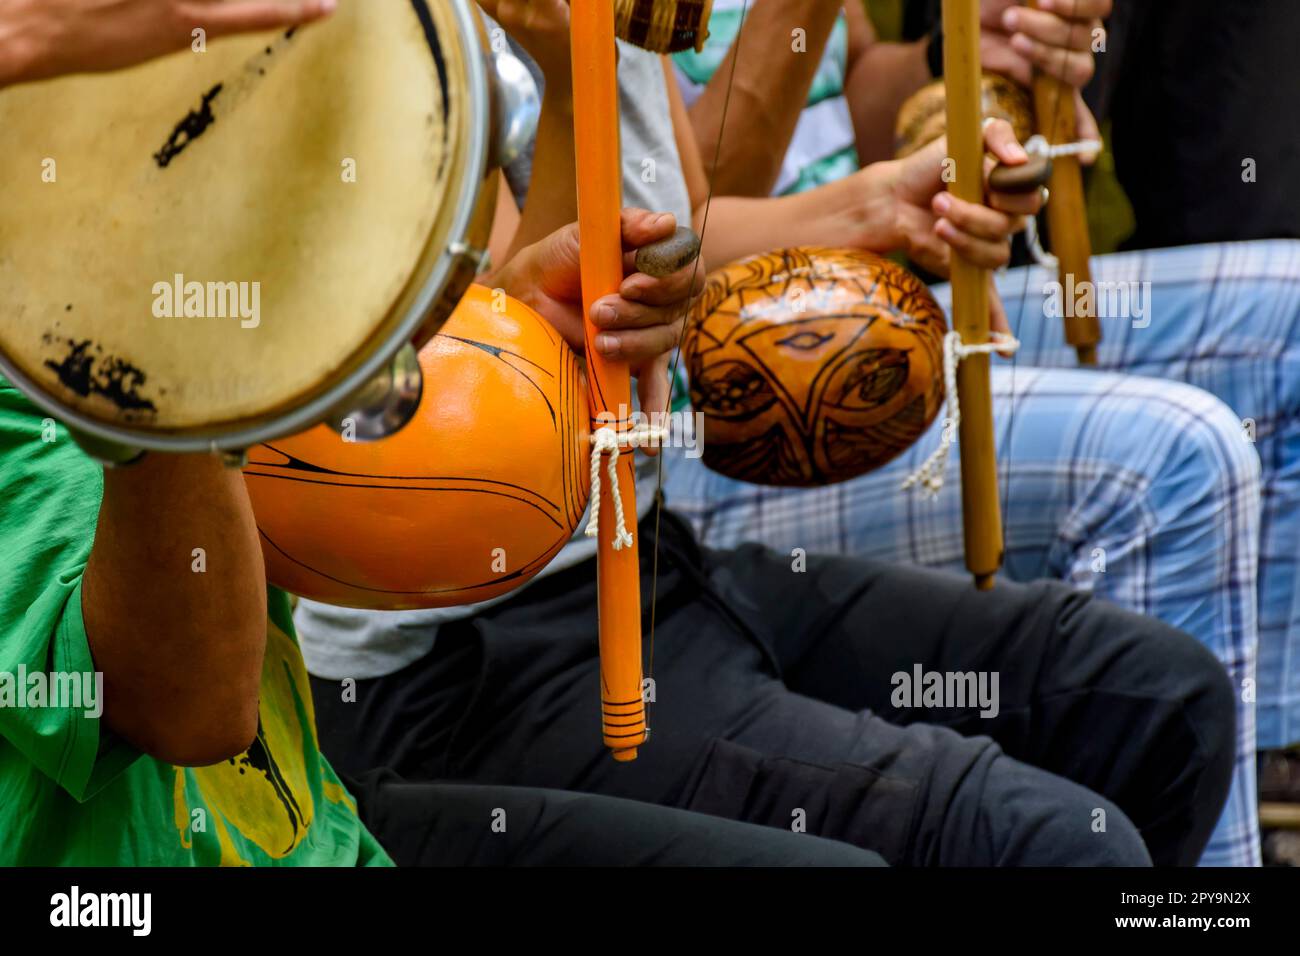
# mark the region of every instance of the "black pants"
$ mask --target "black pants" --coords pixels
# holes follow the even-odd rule
[[[338,768],[353,774],[388,767],[408,779],[549,788],[603,794],[814,834],[868,848],[895,865],[1091,865],[1194,864],[1227,797],[1234,739],[1233,690],[1221,666],[1201,645],[1175,629],[1097,601],[1057,583],[999,583],[992,593],[975,593],[966,577],[845,557],[809,557],[804,571],[790,558],[754,545],[723,553],[700,549],[683,523],[664,515],[654,651],[652,738],[630,765],[609,759],[600,739],[594,569],[588,565],[547,577],[498,607],[440,630],[432,653],[391,676],[358,682],[355,703],[344,703],[337,682],[314,681],[321,746]],[[960,706],[915,707],[915,697],[899,698],[899,675],[921,672],[997,677],[998,707]],[[646,610],[654,523],[641,527]]]
[[[618,798],[545,789],[463,784],[406,782],[389,771],[377,771],[347,782],[358,801],[358,811],[367,826],[400,866],[516,865],[577,866],[818,866],[841,867],[885,866],[880,856],[844,843]]]

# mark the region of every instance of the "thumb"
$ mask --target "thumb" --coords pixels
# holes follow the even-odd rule
[[[901,196],[917,205],[928,206],[931,197],[946,187],[944,176],[948,154],[947,135],[938,138],[916,152],[899,161],[900,173],[897,180]]]
[[[543,238],[528,250],[527,258],[531,266],[530,275],[541,291],[552,297],[565,300],[581,301],[580,243],[578,223],[570,223]]]

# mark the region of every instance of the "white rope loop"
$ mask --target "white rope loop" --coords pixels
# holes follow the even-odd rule
[[[1103,145],[1099,140],[1083,140],[1051,146],[1043,135],[1034,135],[1023,145],[1028,153],[1053,158],[1090,154],[1095,155],[1101,152]],[[1045,250],[1041,242],[1036,217],[1029,217],[1026,223],[1025,236],[1028,251],[1037,264],[1049,270],[1057,270],[1059,266],[1058,258]]]
[[[1037,219],[1031,216],[1026,219],[1024,234],[1027,248],[1031,256],[1039,266],[1053,272],[1059,270],[1059,261],[1057,257],[1044,249],[1039,233]]]
[[[944,337],[944,375],[947,400],[947,418],[942,429],[940,443],[933,453],[912,473],[902,483],[902,489],[906,490],[919,485],[928,498],[936,498],[943,488],[949,455],[961,422],[961,410],[956,378],[958,364],[966,357],[1003,351],[1015,352],[1021,343],[1013,337],[1001,332],[990,332],[991,342],[966,345],[957,331],[950,331]]]
[[[1028,153],[1054,158],[1092,154],[1099,154],[1103,148],[1103,143],[1098,140],[1080,140],[1075,142],[1052,145],[1041,135],[1033,135],[1023,146]]]
[[[634,545],[634,538],[627,528],[621,495],[618,482],[617,466],[620,453],[640,447],[655,447],[667,439],[667,428],[639,424],[621,434],[612,427],[604,426],[597,429],[591,435],[592,446],[590,479],[591,491],[590,514],[584,536],[598,539],[601,495],[600,462],[605,453],[609,455],[607,470],[615,514],[613,549],[617,551]]]

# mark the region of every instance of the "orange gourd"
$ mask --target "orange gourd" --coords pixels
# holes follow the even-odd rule
[[[589,445],[586,385],[579,361],[557,332],[530,307],[480,286],[472,286],[444,327],[419,353],[425,388],[415,418],[394,436],[372,443],[349,442],[326,426],[252,449],[244,474],[260,530],[269,581],[289,592],[331,604],[374,609],[430,608],[475,602],[502,595],[526,582],[550,561],[574,532],[589,499]]]

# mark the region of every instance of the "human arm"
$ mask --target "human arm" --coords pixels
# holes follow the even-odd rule
[[[104,681],[102,724],[138,750],[174,764],[210,764],[244,750],[256,732],[258,692],[266,630],[266,592],[260,548],[240,475],[209,456],[152,456],[134,466],[105,472],[97,486],[98,522],[51,559],[60,562],[60,584],[72,584],[81,598],[56,621],[58,652],[93,665]],[[0,0],[0,86],[67,74],[119,69],[189,46],[200,27],[208,37],[291,26],[317,19],[333,9],[332,2],[177,2],[169,0]],[[62,444],[48,440],[49,498],[57,498],[63,472],[96,472],[62,433]],[[212,564],[199,574],[190,566],[197,547]],[[71,752],[88,735],[69,726]],[[82,541],[88,545],[83,562],[67,563]],[[6,447],[10,459],[22,456],[20,447]]]
[[[336,0],[146,0],[0,0],[0,87],[70,73],[107,71],[124,68],[192,45],[194,31],[202,28],[208,40],[234,33],[252,32],[299,25],[327,15],[335,8]]]
[[[848,177],[815,189],[778,198],[730,197],[708,192],[708,174],[678,89],[669,84],[669,99],[679,155],[694,214],[694,226],[703,238],[702,254],[707,271],[744,257],[776,248],[810,245],[856,247],[884,253],[902,251],[935,274],[946,274],[950,247],[954,244],[989,268],[1000,267],[1010,256],[1009,236],[1023,226],[1018,217],[1036,212],[1041,204],[1039,195],[1015,196],[990,192],[989,207],[974,207],[948,196],[942,176],[943,139],[904,160],[876,163]],[[1028,160],[1009,125],[999,120],[986,128],[986,145],[1000,160],[1015,166]]]
[[[907,98],[933,79],[927,60],[928,39],[910,43],[892,43],[880,42],[861,4],[847,4],[846,9],[849,34],[849,50],[845,92],[853,122],[859,161],[865,166],[873,162],[892,158],[894,151],[894,127],[898,111]]]
[[[240,473],[211,456],[149,455],[133,466],[104,470],[93,544],[80,579],[80,610],[90,656],[105,679],[105,726],[139,750],[173,765],[206,765],[244,751],[256,731],[266,628],[266,587],[259,537]],[[623,238],[628,254],[628,277],[616,295],[604,297],[593,309],[602,330],[597,343],[636,368],[646,408],[667,399],[662,357],[676,344],[691,285],[690,268],[663,279],[636,274],[630,259],[634,250],[672,235],[674,217],[629,210],[623,218]],[[572,225],[527,248],[487,279],[536,308],[577,348],[582,349],[583,329],[577,227]]]
[[[266,587],[260,542],[240,470],[227,467],[213,455],[156,455],[124,468],[106,469],[93,547],[82,580],[82,617],[96,668],[104,674],[106,725],[140,750],[169,764],[200,766],[218,762],[245,750],[256,733],[262,659],[266,637]],[[195,549],[202,549],[201,565],[196,565]]]
[[[569,41],[569,8],[565,0],[481,0],[481,5],[531,54],[546,75],[546,88],[524,213],[500,268],[479,281],[501,287],[540,311],[580,353],[585,346],[577,262],[577,193]],[[635,249],[671,237],[677,225],[675,217],[625,209],[623,223],[627,277],[619,294],[599,299],[592,310],[601,331],[593,344],[605,355],[628,362],[636,379],[644,408],[657,407],[667,397],[666,353],[675,345],[689,298],[687,288],[695,270],[688,268],[662,280],[636,274],[632,261]],[[494,248],[516,216],[499,205],[498,220],[494,225]]]
[[[1112,12],[1113,0],[1040,0],[1034,8],[1021,5],[1014,0],[985,0],[982,12],[981,56],[987,70],[1005,74],[1028,88],[1036,70],[1065,84],[1075,102],[1076,127],[1075,136],[1080,140],[1101,140],[1101,135],[1096,120],[1084,101],[1082,92],[1095,74],[1094,43],[1104,34],[1102,20]],[[1080,161],[1089,165],[1096,157],[1084,153]]]
[[[1113,0],[1042,0],[1036,10],[1021,5],[1020,0],[981,0],[981,58],[984,69],[1004,75],[1028,88],[1036,67],[1076,88],[1080,139],[1099,139],[1095,121],[1077,93],[1090,80],[1094,69],[1092,46],[1095,31],[1101,28],[1101,18],[1109,13]],[[904,101],[933,79],[928,60],[930,37],[911,43],[880,43],[861,5],[846,5],[849,28],[849,63],[845,89],[853,119],[860,161],[864,164],[892,157],[895,118]]]
[[[768,196],[776,186],[783,161],[834,25],[844,4],[842,0],[757,0],[751,3],[738,43],[733,43],[688,113],[701,152],[711,162],[716,150],[719,159],[714,191],[719,196]],[[801,31],[797,45],[793,30]]]
[[[625,278],[617,294],[602,297],[593,304],[592,315],[599,330],[594,343],[603,354],[628,363],[636,378],[642,408],[666,407],[668,393],[667,356],[680,340],[687,304],[703,283],[703,272],[689,265],[667,276],[658,278],[637,272],[634,262],[636,250],[671,237],[677,225],[674,215],[625,208],[621,218]],[[525,249],[482,282],[501,288],[541,313],[580,355],[585,347],[578,228],[574,222]]]
[[[805,245],[857,247],[882,254],[902,252],[930,272],[946,276],[952,248],[956,248],[986,269],[1001,268],[1010,258],[1010,236],[1024,227],[1019,217],[1036,210],[1040,196],[994,196],[988,206],[966,203],[949,195],[940,180],[943,139],[905,160],[876,163],[854,175],[808,192],[770,199],[716,197],[709,207],[709,225],[703,246],[706,266],[712,269],[748,255],[775,248]]]
[[[0,379],[0,538],[4,543],[0,574],[0,674],[40,673],[81,684],[79,700],[50,700],[45,708],[0,708],[0,735],[78,800],[87,797],[143,752],[175,764],[210,764],[244,750],[256,730],[257,683],[267,627],[261,553],[238,469],[226,469],[211,456],[148,456],[136,465],[108,471],[85,456],[66,430]],[[195,548],[204,548],[205,571],[195,571]]]
[[[542,70],[544,81],[541,111],[534,140],[529,190],[522,211],[516,218],[516,227],[499,261],[504,261],[577,219],[571,63],[569,49],[569,5],[564,0],[481,0],[480,6],[521,44]]]

